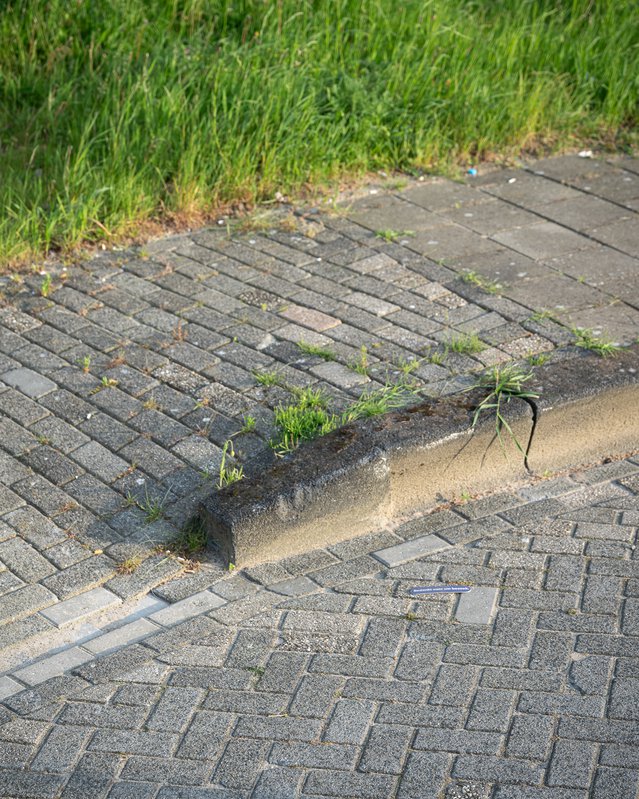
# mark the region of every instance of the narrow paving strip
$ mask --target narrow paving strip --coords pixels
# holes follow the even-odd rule
[[[423,799],[546,799],[634,799],[639,788],[637,636],[639,563],[636,546],[639,517],[639,458],[629,458],[428,514],[399,527],[233,575],[194,614],[180,603],[159,612],[169,629],[70,670],[67,674],[6,698],[0,713],[0,794],[7,799],[101,799],[329,799]],[[411,587],[470,584],[467,594],[410,598]]]
[[[156,548],[172,543],[204,497],[216,487],[224,446],[230,439],[241,460],[263,451],[273,433],[274,408],[291,401],[291,389],[309,386],[324,391],[340,411],[365,391],[407,381],[428,396],[449,395],[470,386],[485,367],[522,358],[528,369],[545,358],[579,357],[571,326],[580,325],[603,331],[620,343],[631,343],[639,330],[638,236],[639,170],[636,159],[602,160],[567,157],[535,163],[525,170],[495,171],[460,184],[444,180],[414,181],[403,190],[373,187],[335,215],[286,209],[275,227],[230,235],[227,226],[157,241],[135,251],[106,253],[73,266],[50,265],[49,274],[2,277],[4,304],[0,311],[0,646],[7,668],[19,665],[16,646],[40,648],[64,629],[77,645],[101,633],[97,619],[151,617],[159,609],[147,592],[183,572],[183,563]],[[206,592],[228,576],[213,555],[205,566],[182,583]],[[186,586],[167,599],[175,603],[194,592]]]

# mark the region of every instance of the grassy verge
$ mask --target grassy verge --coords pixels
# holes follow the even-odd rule
[[[17,259],[58,247],[118,236],[144,220],[171,215],[195,219],[221,203],[270,199],[276,191],[284,192],[377,168],[444,168],[447,164],[520,151],[540,144],[564,145],[578,137],[611,143],[629,140],[637,108],[639,64],[637,5],[626,0],[574,0],[561,3],[537,0],[232,0],[7,0],[0,21],[0,260]]]

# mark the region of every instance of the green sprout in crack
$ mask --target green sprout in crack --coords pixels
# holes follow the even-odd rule
[[[395,384],[388,384],[377,389],[366,391],[350,406],[344,412],[342,416],[342,424],[365,418],[380,415],[406,406],[415,400],[419,393],[419,389],[408,383],[402,382]]]
[[[415,232],[411,230],[404,230],[382,229],[375,232],[375,236],[384,240],[390,243],[394,242],[400,239],[414,236]]]
[[[472,270],[466,270],[460,276],[462,281],[475,286],[491,294],[498,294],[502,288],[502,285],[497,282],[493,281],[477,272]]]
[[[361,375],[368,376],[369,361],[368,358],[368,351],[366,346],[362,345],[360,349],[360,354],[358,360],[350,364],[349,363],[349,368]]]
[[[245,434],[255,431],[257,420],[254,416],[246,414],[248,415],[244,415],[242,419],[243,423],[242,427],[239,432]]]
[[[450,350],[456,353],[469,355],[479,353],[486,349],[486,346],[477,335],[478,334],[469,334],[453,335],[447,345]]]
[[[280,381],[280,375],[275,371],[264,371],[262,372],[254,372],[254,377],[257,383],[260,385],[268,387],[269,386],[279,385]]]
[[[230,485],[243,479],[244,475],[244,471],[243,466],[227,466],[227,456],[234,459],[235,455],[232,440],[228,439],[224,444],[222,452],[222,457],[219,470],[218,488],[222,488]]]
[[[529,355],[526,359],[531,366],[542,366],[551,359],[551,355],[547,353],[536,353],[538,354]]]
[[[207,536],[203,520],[198,516],[194,516],[189,519],[175,538],[168,545],[169,550],[178,556],[185,558],[190,558],[194,553],[199,552],[205,549],[207,540]]]
[[[582,328],[571,328],[571,332],[575,337],[575,346],[595,352],[601,357],[614,357],[621,348],[619,345],[600,335],[595,334],[592,329]]]
[[[504,407],[514,398],[529,400],[537,399],[540,395],[525,386],[533,377],[533,373],[524,371],[515,364],[508,364],[502,367],[496,366],[480,377],[479,381],[467,390],[480,389],[488,392],[475,409],[471,427],[475,428],[481,415],[486,412],[495,411],[495,432],[502,448],[505,452],[502,430],[506,430],[518,450],[526,457],[524,450],[504,416]]]
[[[326,361],[332,361],[336,360],[336,355],[332,350],[306,342],[302,340],[297,345],[302,352],[309,355],[318,357]]]
[[[338,418],[327,410],[327,401],[320,391],[308,388],[296,391],[297,402],[285,406],[281,405],[275,409],[275,423],[277,430],[276,436],[271,440],[270,444],[277,454],[282,455],[290,452],[298,446],[300,442],[313,439],[326,434],[338,426]]]
[[[429,348],[425,353],[424,360],[428,363],[439,366],[444,366],[445,360],[448,350],[447,348],[443,351],[436,349]]]
[[[403,375],[407,376],[411,374],[418,369],[421,363],[421,359],[412,358],[412,359],[399,358],[394,364],[398,370],[402,372]]]
[[[170,487],[162,498],[150,495],[147,487],[145,487],[144,497],[143,501],[137,501],[138,507],[145,512],[145,519],[146,523],[151,523],[163,518],[167,500],[171,491]],[[128,502],[130,495],[127,495]]]
[[[45,273],[42,281],[40,287],[40,293],[42,297],[46,298],[50,295],[52,286],[52,279],[50,273]]]

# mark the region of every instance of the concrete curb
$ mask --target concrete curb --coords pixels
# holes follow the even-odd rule
[[[482,395],[473,392],[459,396],[429,401],[409,409],[349,425],[301,447],[286,458],[262,457],[247,466],[247,478],[210,496],[200,507],[210,542],[220,549],[227,561],[238,566],[250,566],[346,540],[401,516],[429,506],[442,496],[451,497],[465,490],[474,493],[493,490],[504,483],[527,476],[523,458],[507,435],[502,448],[496,437],[494,420],[487,418],[472,429],[473,410]],[[625,453],[635,448],[639,439],[639,348],[636,344],[608,360],[584,352],[537,369],[534,382],[541,399],[531,404],[517,399],[507,406],[508,421],[520,443],[531,439],[528,463],[531,471],[538,474]]]

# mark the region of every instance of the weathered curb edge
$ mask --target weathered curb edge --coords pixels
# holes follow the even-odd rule
[[[527,476],[522,457],[506,435],[504,450],[496,439],[494,420],[486,418],[473,430],[471,426],[474,405],[480,398],[472,394],[429,401],[411,409],[354,423],[310,443],[280,461],[268,453],[247,466],[247,479],[211,495],[200,507],[210,541],[235,566],[249,566],[335,543],[359,535],[398,516],[430,505],[441,496],[453,496],[465,489],[473,493],[493,490],[505,482]],[[539,474],[623,453],[635,448],[639,439],[639,346],[634,345],[608,360],[587,352],[538,368],[534,384],[541,398],[532,405],[520,399],[507,405],[509,423],[521,443],[531,440],[528,462],[531,472]]]

